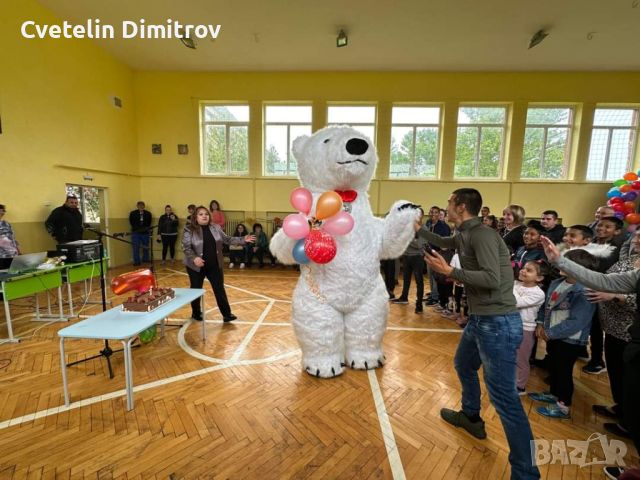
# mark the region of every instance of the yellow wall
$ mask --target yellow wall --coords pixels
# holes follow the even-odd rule
[[[288,196],[296,181],[262,177],[262,103],[270,101],[311,101],[314,106],[314,130],[325,124],[327,102],[373,102],[378,104],[378,128],[377,143],[380,162],[370,193],[374,213],[383,214],[395,199],[407,198],[425,205],[444,204],[451,190],[464,186],[479,188],[494,213],[509,203],[521,203],[532,217],[549,208],[557,208],[565,223],[590,222],[594,208],[603,201],[609,183],[586,183],[585,179],[591,119],[596,104],[640,104],[640,73],[366,73],[194,73],[136,72],[134,76],[142,196],[158,212],[165,203],[175,203],[180,212],[187,203],[205,203],[215,197],[227,210],[246,210],[248,217],[260,212],[289,211]],[[510,106],[512,120],[509,126],[512,141],[505,146],[507,152],[503,177],[500,181],[454,181],[453,176],[457,108],[461,102],[502,102]],[[388,180],[391,107],[394,102],[439,102],[444,108],[441,176],[439,181]],[[526,110],[529,102],[576,103],[577,109],[571,177],[568,182],[550,182],[520,181],[519,177]],[[250,176],[242,178],[201,178],[200,173],[198,108],[201,101],[248,102],[252,111],[249,136]],[[151,155],[151,143],[163,143],[163,155]],[[189,156],[177,155],[177,143],[189,144]]]
[[[104,187],[109,191],[108,215],[112,226],[117,226],[126,215],[139,195],[138,165],[132,71],[89,40],[23,39],[20,33],[20,24],[26,20],[34,20],[38,23],[60,23],[58,19],[33,0],[16,2],[1,0],[0,29],[0,63],[2,70],[0,77],[0,112],[3,132],[0,136],[0,162],[2,173],[2,190],[0,202],[8,205],[6,220],[11,222],[25,251],[52,249],[56,243],[45,231],[42,223],[52,209],[64,202],[65,184],[70,183]],[[114,108],[112,101],[114,94],[123,100],[123,108]],[[129,260],[115,247],[116,264]],[[87,181],[82,178],[88,172],[94,181]]]

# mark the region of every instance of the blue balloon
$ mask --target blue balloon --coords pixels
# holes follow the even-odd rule
[[[301,239],[296,242],[293,248],[292,255],[296,262],[300,264],[309,264],[310,260],[307,256],[304,249],[305,239]]]
[[[622,192],[616,187],[612,188],[607,192],[607,198],[622,197]]]
[[[626,202],[627,201],[635,201],[638,196],[638,194],[634,191],[629,191],[631,192],[624,193],[621,198]]]

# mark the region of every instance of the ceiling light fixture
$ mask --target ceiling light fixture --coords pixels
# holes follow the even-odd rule
[[[531,38],[529,44],[528,49],[530,49],[536,46],[542,42],[549,34],[542,29],[541,29],[535,33]]]
[[[336,41],[336,45],[338,48],[347,46],[348,44],[348,38],[345,32],[341,29],[337,37]]]

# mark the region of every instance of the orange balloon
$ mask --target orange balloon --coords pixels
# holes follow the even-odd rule
[[[333,191],[327,191],[319,197],[316,207],[316,219],[323,220],[333,216],[339,212],[342,208],[342,200],[339,194]]]
[[[628,184],[626,184],[619,187],[619,188],[621,192],[625,193],[629,192],[633,189],[632,185]]]
[[[625,180],[630,181],[634,181],[638,180],[638,175],[634,172],[627,172],[623,177]]]
[[[630,213],[625,216],[625,220],[627,223],[632,225],[640,223],[640,214],[636,213]]]

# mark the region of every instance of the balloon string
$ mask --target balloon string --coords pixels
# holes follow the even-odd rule
[[[306,265],[300,265],[304,272],[305,280],[311,292],[321,303],[326,303],[326,299],[320,292],[320,290],[313,276],[312,271],[310,267]]]

